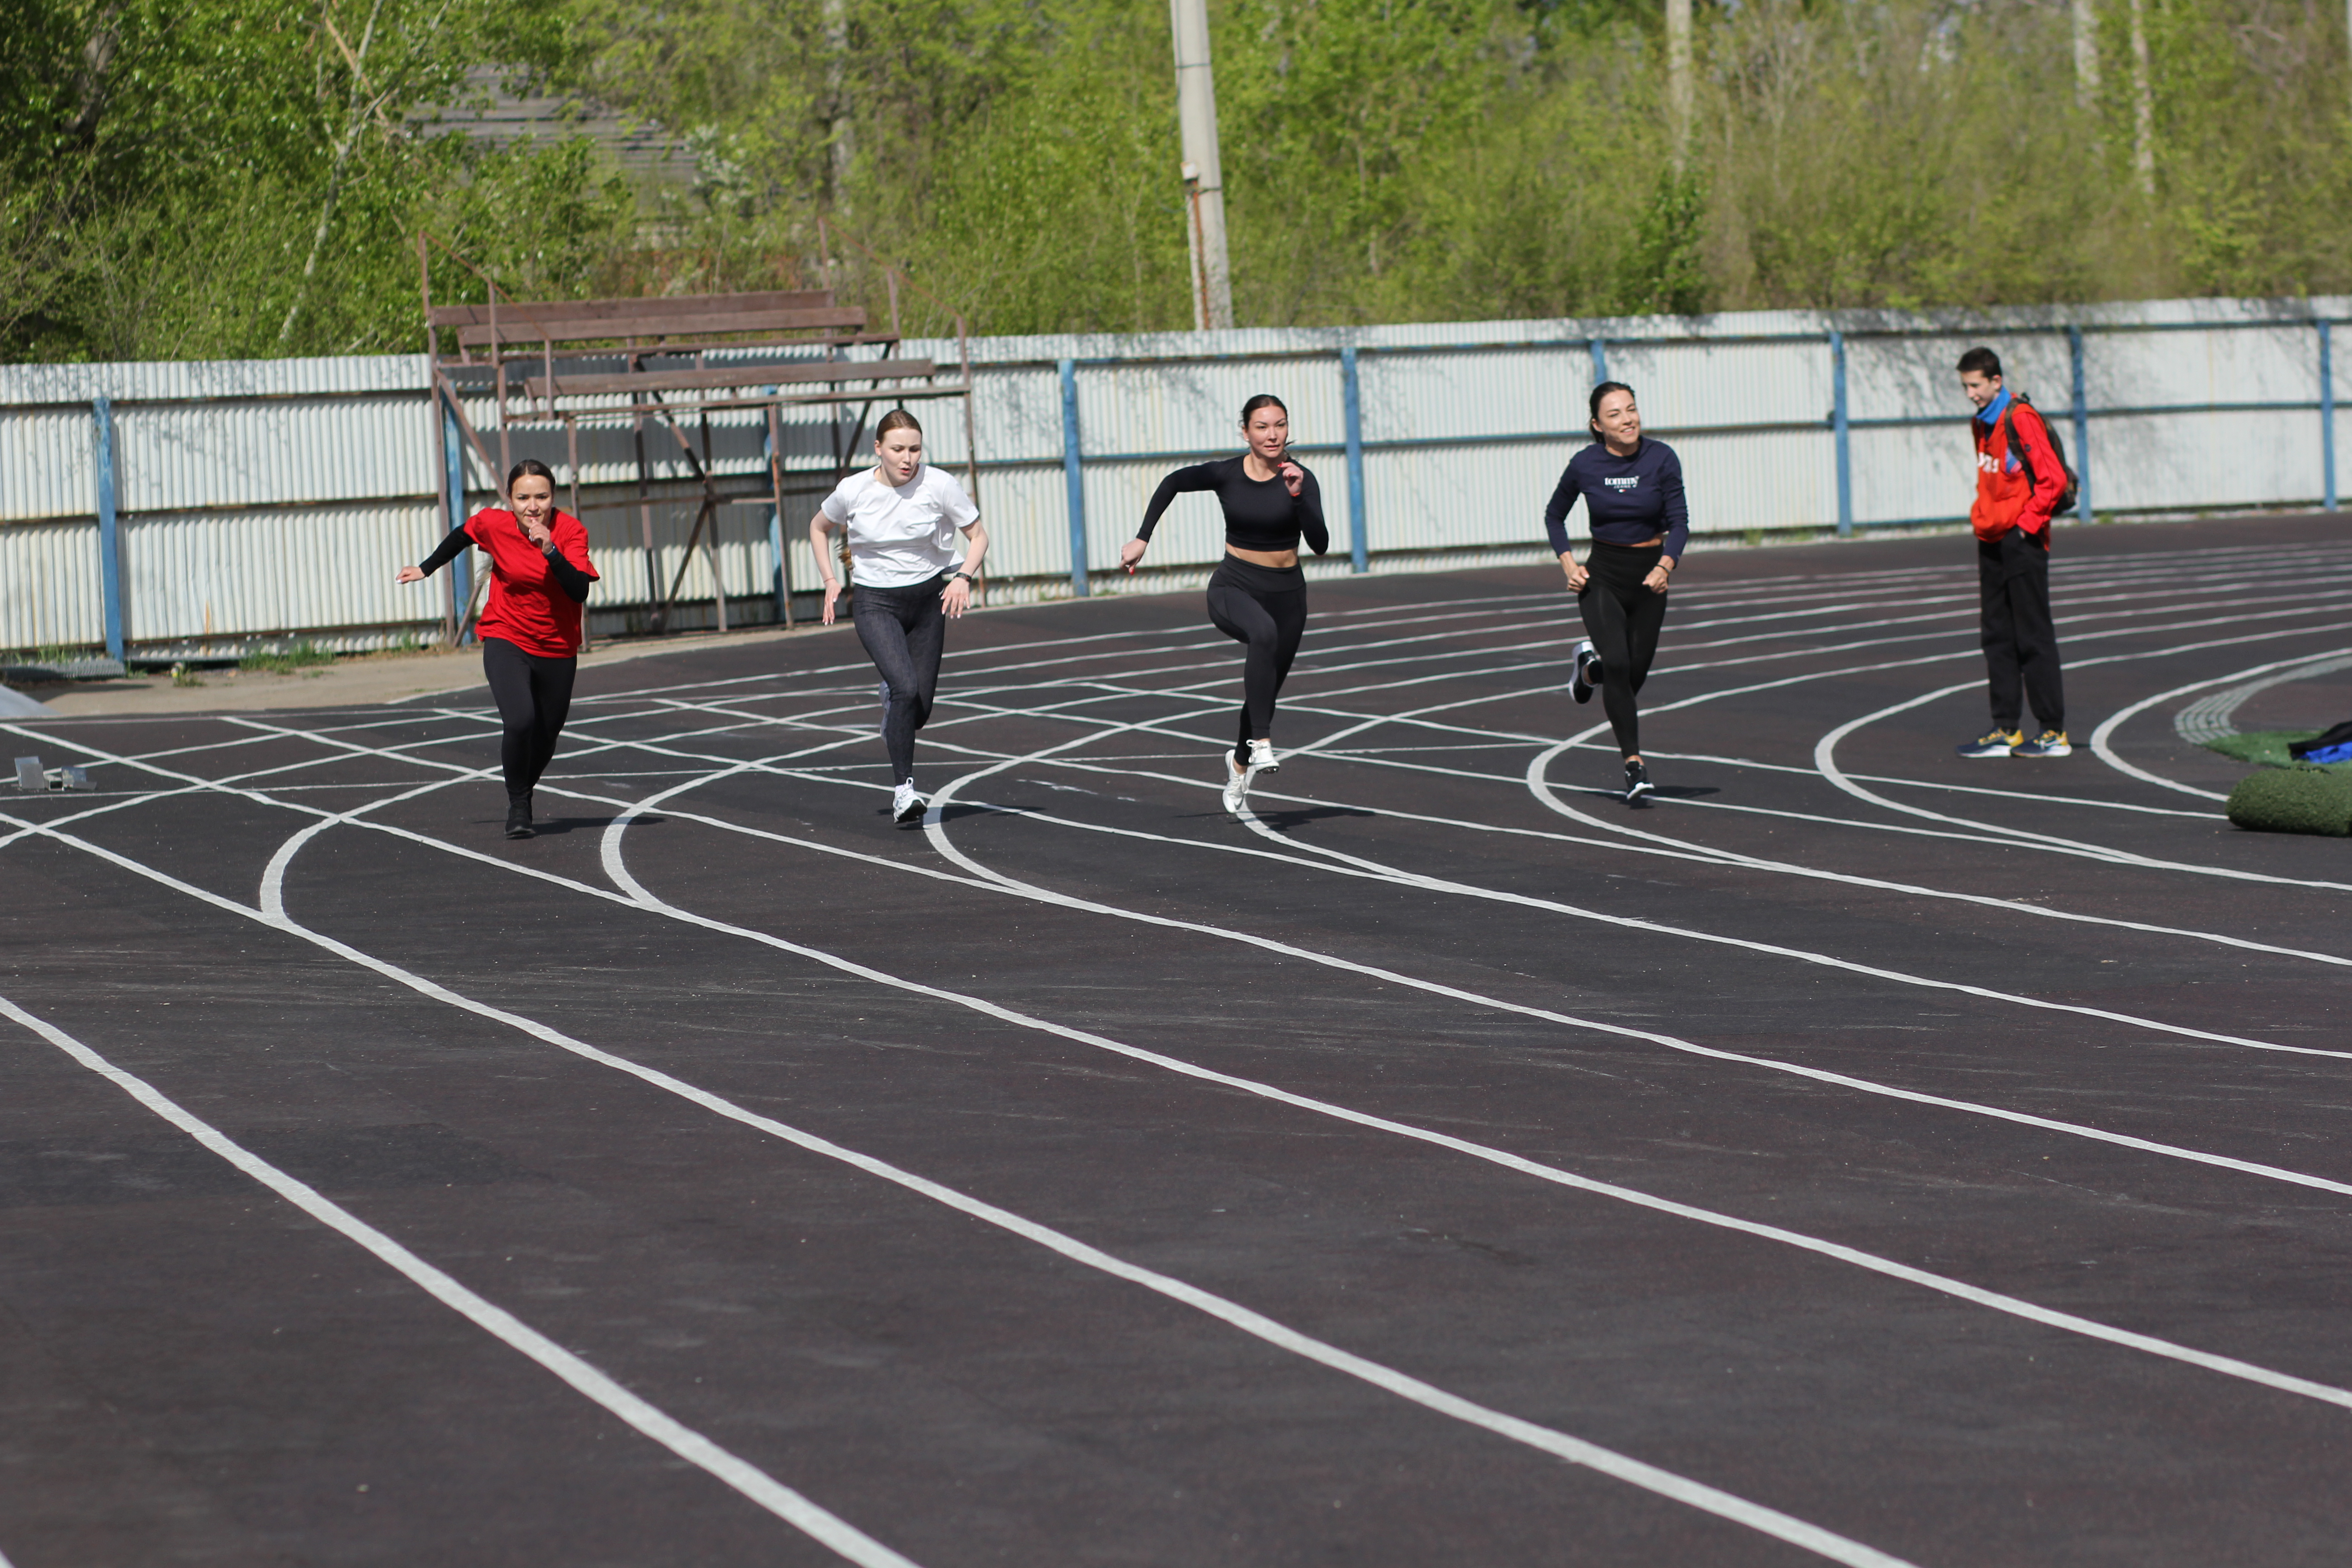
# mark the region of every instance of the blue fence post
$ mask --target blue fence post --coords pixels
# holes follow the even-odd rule
[[[789,612],[788,594],[785,585],[783,570],[785,544],[782,518],[780,510],[772,508],[769,539],[772,562],[772,577],[779,623],[784,621]]]
[[[1061,383],[1064,460],[1070,549],[1072,590],[1075,596],[1088,596],[1090,590],[1085,496],[1075,360],[1064,358],[1058,363]]]
[[[1358,349],[1351,344],[1341,349],[1347,475],[1349,482],[1351,571],[1357,574],[1369,572],[1367,514],[1363,460]]]
[[[1605,342],[1597,336],[1589,341],[1594,382],[1596,385],[1608,380],[1609,374]]]
[[[1846,353],[1842,331],[1832,330],[1828,336],[1832,363],[1832,421],[1833,432],[1837,506],[1837,533],[1840,538],[1851,537],[1853,526],[1852,471]]]
[[[768,467],[772,485],[779,487],[772,500],[769,536],[772,564],[772,576],[778,622],[790,625],[791,616],[790,597],[786,583],[786,546],[779,476],[780,449],[777,438],[780,426],[778,406],[772,404],[765,412],[765,428],[762,438],[762,457]],[[775,396],[780,389],[772,384],[764,389],[767,395]]]
[[[110,399],[102,395],[94,399],[96,493],[104,637],[109,656],[119,662],[125,658],[125,618],[121,562],[113,431]]]
[[[2088,413],[2084,336],[2080,326],[2069,326],[2073,406],[2072,417],[2075,444],[2074,464],[2078,482],[2078,517],[2086,523],[2094,521],[2092,467],[2088,453]]]
[[[2338,510],[2336,455],[2335,396],[2332,355],[2332,322],[2323,318],[2315,323],[2318,334],[2319,358],[2320,402],[2323,424],[2322,436],[2324,493],[2323,509],[2330,513]]]
[[[443,479],[446,512],[452,529],[463,526],[467,520],[465,506],[465,451],[463,435],[454,405],[445,394],[442,410],[446,470]],[[472,582],[471,551],[462,552],[450,565],[451,627],[461,644],[471,637],[462,623],[471,598]]]

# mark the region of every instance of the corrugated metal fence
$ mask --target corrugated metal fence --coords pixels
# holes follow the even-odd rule
[[[1586,393],[1603,375],[1634,384],[1650,430],[1683,453],[1696,534],[1741,536],[1940,522],[1964,515],[1973,479],[1953,363],[1966,346],[1987,342],[2064,436],[2084,479],[2086,516],[2335,505],[2338,384],[2331,326],[2352,318],[2352,299],[2192,300],[1944,317],[1865,312],[1425,325],[1364,329],[974,340],[977,458],[994,602],[1139,585],[1106,571],[1166,468],[1239,449],[1234,419],[1246,395],[1271,390],[1288,403],[1298,454],[1320,474],[1336,546],[1320,572],[1541,558],[1540,508],[1583,432]],[[450,612],[448,583],[402,589],[392,579],[448,525],[421,355],[298,361],[0,367],[0,648],[100,646],[159,659],[297,636],[347,648],[437,636]],[[729,494],[714,554],[685,555],[700,489],[667,432],[583,426],[576,475],[556,424],[509,426],[513,455],[546,458],[577,491],[604,577],[591,605],[601,633],[635,626],[661,579],[686,573],[673,626],[703,625],[722,585],[737,624],[781,616],[786,584],[804,595],[816,580],[803,535],[808,510],[862,447],[843,411],[787,408],[781,452],[789,509],[780,526],[767,498],[767,432],[757,412],[715,412],[698,438]],[[1173,510],[1150,558],[1160,580],[1202,574],[1222,551],[1213,503],[1192,497]],[[960,469],[966,457],[960,421],[940,418],[929,433],[933,460]],[[467,460],[461,507],[486,504],[496,478]],[[639,439],[656,479],[642,496],[635,480]],[[906,353],[952,357],[952,344],[908,342]],[[482,429],[496,422],[487,402],[467,411]]]

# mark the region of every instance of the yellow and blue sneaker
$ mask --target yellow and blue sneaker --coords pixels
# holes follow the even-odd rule
[[[2053,729],[2046,729],[2033,740],[2015,746],[2009,752],[2011,756],[2024,758],[2057,758],[2070,755],[2072,748],[2065,731]]]
[[[1978,739],[1959,744],[1956,749],[1958,755],[1970,758],[1981,758],[2011,755],[2015,749],[2025,742],[2021,731],[1995,728]]]

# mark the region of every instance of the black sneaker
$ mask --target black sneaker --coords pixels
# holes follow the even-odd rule
[[[1601,661],[1591,641],[1580,641],[1574,654],[1571,695],[1578,704],[1588,703],[1593,690],[1602,679]]]
[[[527,800],[510,801],[505,828],[505,837],[509,839],[526,839],[534,837],[530,806]]]
[[[1643,763],[1635,759],[1623,764],[1626,784],[1624,798],[1628,804],[1636,803],[1654,792],[1654,786]]]

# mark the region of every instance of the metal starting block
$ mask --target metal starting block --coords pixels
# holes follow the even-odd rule
[[[92,787],[85,766],[68,766],[58,769],[45,769],[37,755],[16,757],[14,761],[16,789],[27,793],[45,793],[55,790],[87,791]]]

